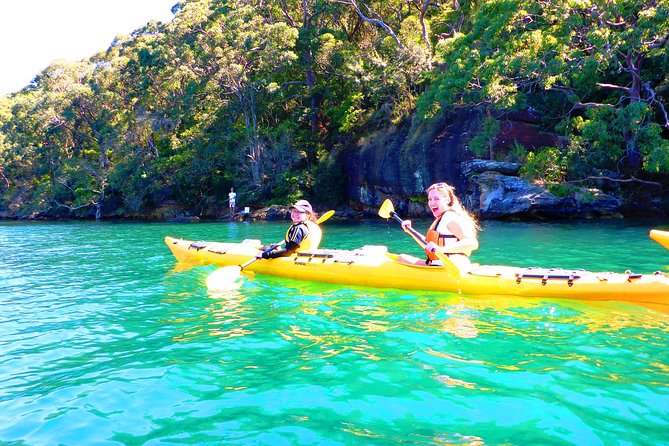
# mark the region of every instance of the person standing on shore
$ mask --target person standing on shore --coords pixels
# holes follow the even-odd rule
[[[230,215],[234,215],[236,206],[236,197],[237,195],[233,187],[231,187],[230,192],[228,195]]]

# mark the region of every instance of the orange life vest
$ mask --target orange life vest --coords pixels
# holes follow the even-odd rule
[[[439,246],[442,247],[446,245],[446,240],[455,238],[457,242],[460,241],[458,237],[450,232],[450,230],[446,233],[442,233],[437,231],[436,229],[441,221],[445,213],[442,216],[436,219],[429,228],[427,232],[426,239],[427,242],[433,242]],[[439,259],[434,253],[427,252],[428,259],[432,261]]]

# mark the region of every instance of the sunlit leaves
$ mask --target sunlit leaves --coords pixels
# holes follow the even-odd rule
[[[643,151],[646,156],[644,158],[644,170],[654,173],[669,172],[669,141],[661,136],[662,128],[653,122],[651,125],[646,126],[641,129],[639,137],[642,142],[641,145]]]
[[[435,116],[436,107],[469,106],[492,107],[501,110],[522,106],[529,95],[540,95],[544,92],[556,92],[564,99],[560,110],[547,110],[557,118],[560,113],[579,113],[594,106],[617,110],[617,123],[601,121],[600,111],[584,121],[585,140],[596,152],[609,146],[612,159],[624,152],[627,160],[634,160],[629,151],[643,152],[643,129],[659,114],[647,113],[642,120],[629,115],[635,101],[640,101],[643,107],[658,111],[654,86],[644,60],[656,53],[657,66],[663,65],[667,69],[666,47],[669,7],[666,2],[641,3],[630,0],[618,0],[614,2],[569,0],[554,2],[490,0],[476,3],[478,9],[467,17],[469,25],[464,33],[445,39],[435,47],[443,64],[430,89],[419,99],[418,110],[423,117]],[[613,132],[620,141],[611,142],[608,132]]]

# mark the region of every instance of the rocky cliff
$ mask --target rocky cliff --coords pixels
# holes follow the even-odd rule
[[[480,112],[465,111],[447,115],[438,121],[426,122],[413,121],[369,135],[340,157],[350,180],[346,198],[356,211],[374,215],[385,198],[390,198],[401,216],[430,216],[424,192],[431,183],[445,181],[455,186],[456,192],[465,205],[482,219],[542,219],[616,217],[627,215],[669,215],[669,203],[666,192],[666,185],[650,181],[632,181],[604,178],[593,185],[574,187],[570,194],[557,196],[539,184],[533,184],[519,176],[520,164],[475,159],[468,146],[473,137],[481,132],[482,120]],[[528,149],[537,149],[548,146],[559,146],[564,143],[560,137],[542,130],[538,119],[528,111],[499,117],[500,130],[495,141],[495,150],[504,150],[517,143]]]

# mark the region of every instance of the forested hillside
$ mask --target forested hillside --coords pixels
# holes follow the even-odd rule
[[[328,205],[346,201],[346,170],[338,155],[359,145],[369,135],[411,120],[435,120],[447,112],[465,110],[481,115],[481,125],[468,147],[474,157],[521,161],[526,176],[560,188],[604,176],[622,181],[634,179],[667,183],[669,172],[669,2],[643,0],[490,0],[437,2],[433,0],[184,0],[174,6],[175,19],[168,23],[150,23],[128,36],[118,36],[109,48],[80,62],[56,62],[37,75],[27,88],[0,99],[0,212],[9,217],[142,217],[169,203],[203,215],[216,215],[217,203],[224,203],[233,185],[245,204],[287,203],[303,196]],[[558,135],[562,143],[546,147],[499,145],[500,117],[523,109],[541,115],[543,128]]]

